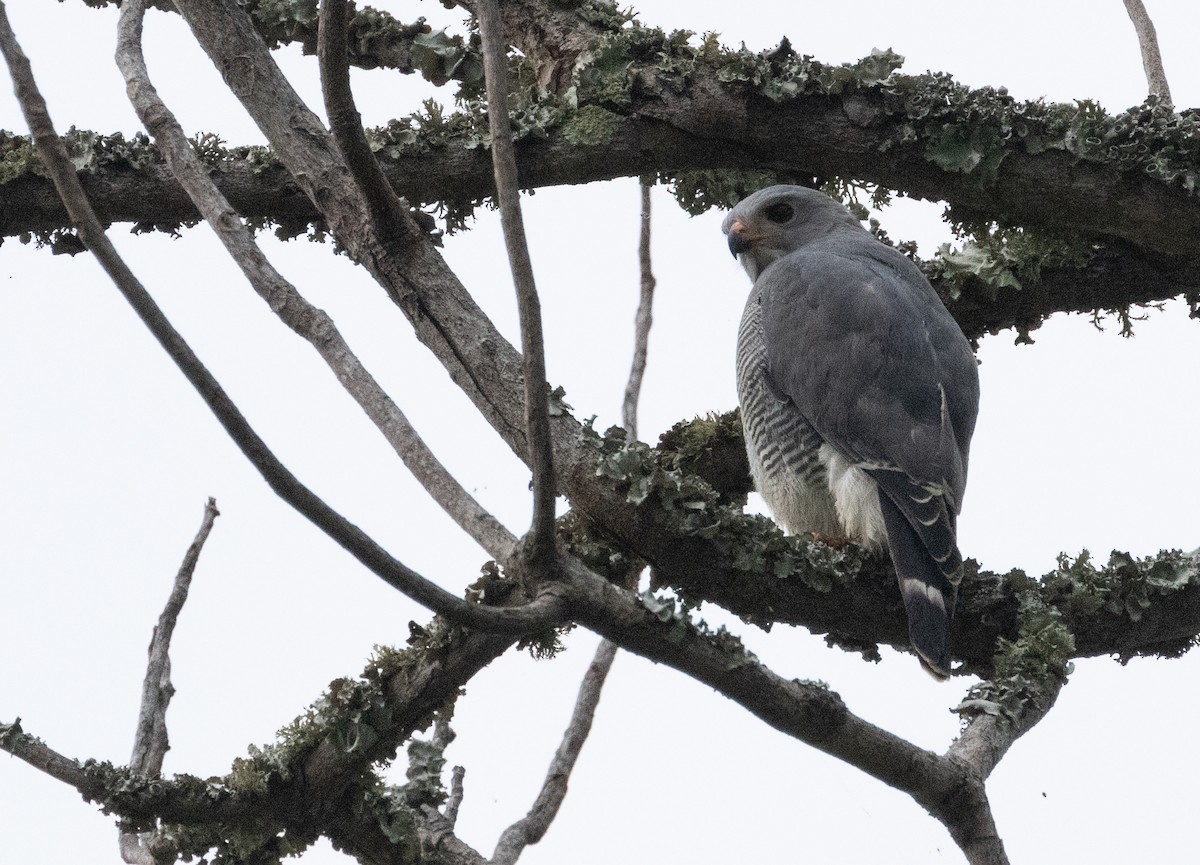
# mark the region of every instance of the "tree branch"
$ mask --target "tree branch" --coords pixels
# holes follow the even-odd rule
[[[526,816],[509,827],[503,832],[490,861],[491,865],[514,865],[525,848],[540,841],[556,816],[566,795],[569,779],[582,748],[590,732],[603,684],[617,653],[617,646],[606,639],[602,639],[580,685],[576,704],[562,741],[552,761],[547,775],[537,799]]]
[[[199,794],[196,785],[182,785],[164,782],[154,784],[128,771],[90,760],[83,764],[58,752],[22,729],[19,717],[11,725],[0,724],[0,748],[50,777],[72,787],[88,801],[102,803],[113,812],[133,822],[161,820],[195,825],[238,822],[263,816],[269,811],[263,798],[236,794],[221,786],[205,787]]]
[[[521,212],[520,197],[508,105],[507,47],[495,0],[478,0],[476,11],[483,51],[494,178],[506,247],[518,302],[525,384],[525,421],[529,446],[528,460],[533,472],[533,514],[529,555],[536,569],[548,567],[555,558],[554,529],[556,488],[549,424],[549,390],[546,379],[541,313]]]
[[[1142,0],[1124,0],[1124,4],[1136,31],[1149,93],[1158,98],[1160,104],[1170,108],[1173,104],[1160,52],[1155,28]]]
[[[464,787],[465,767],[455,765],[452,770],[451,787],[443,812],[443,816],[449,828],[453,830],[456,824],[460,808],[464,799],[465,791]]]
[[[945,754],[950,759],[960,761],[972,767],[981,779],[986,780],[1015,741],[1034,727],[1052,708],[1066,680],[1063,675],[1050,675],[1036,682],[1033,690],[1024,697],[1019,714],[1013,718],[1001,713],[978,712],[969,721],[963,731]]]
[[[468,631],[436,618],[427,628],[415,628],[409,649],[381,651],[358,679],[342,679],[292,726],[293,735],[284,743],[268,746],[261,754],[244,761],[231,776],[213,783],[186,778],[153,781],[124,769],[89,761],[83,765],[58,753],[21,729],[19,722],[0,726],[0,748],[79,791],[85,798],[135,824],[163,821],[210,832],[197,831],[200,846],[187,848],[194,857],[204,855],[207,843],[218,844],[230,826],[265,823],[286,827],[305,838],[322,832],[336,841],[353,842],[345,820],[351,798],[357,806],[364,791],[359,786],[370,764],[394,757],[397,747],[458,695],[464,685],[514,643],[512,637]],[[339,744],[338,733],[353,725],[359,708],[366,703],[378,709],[372,715],[376,737],[369,745],[349,750]],[[361,840],[395,849],[374,824],[374,835],[364,830]],[[505,586],[515,594],[515,584],[506,583],[489,588],[502,596]],[[444,827],[428,834],[431,843]]]
[[[273,490],[387,583],[422,604],[457,621],[480,627],[523,633],[541,628],[561,615],[558,600],[547,594],[521,609],[500,610],[469,604],[431,583],[388,554],[367,535],[328,506],[284,467],[253,429],[113,248],[84,193],[61,141],[56,134],[26,58],[16,40],[0,2],[0,45],[11,72],[16,91],[40,155],[83,241],[136,312],[198,392],[235,443],[267,481]]]

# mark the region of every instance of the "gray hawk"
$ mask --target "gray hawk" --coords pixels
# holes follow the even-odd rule
[[[726,217],[721,229],[753,283],[738,332],[737,381],[748,456],[756,487],[780,522],[791,532],[843,538],[876,551],[888,545],[908,617],[910,640],[924,666],[939,679],[950,676],[948,633],[963,567],[955,533],[966,484],[969,446],[978,411],[978,372],[970,345],[919,269],[904,255],[874,238],[841,204],[813,189],[780,185],[760,190],[740,202]]]

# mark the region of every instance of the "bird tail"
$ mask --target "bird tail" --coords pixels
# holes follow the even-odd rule
[[[929,525],[923,520],[917,521],[923,532],[918,531],[902,509],[894,502],[889,490],[881,484],[879,498],[887,533],[889,548],[908,618],[910,641],[922,664],[937,679],[947,679],[950,674],[948,638],[957,596],[957,583],[962,571],[962,560],[954,539],[953,521],[943,503],[938,502],[941,512],[937,524]],[[911,508],[912,499],[905,501]]]

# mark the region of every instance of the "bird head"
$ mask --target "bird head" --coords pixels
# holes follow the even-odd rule
[[[862,230],[860,223],[843,205],[817,190],[799,186],[775,185],[758,191],[741,201],[726,217],[722,224],[731,252],[740,262],[753,282],[771,263],[817,239],[847,227]]]

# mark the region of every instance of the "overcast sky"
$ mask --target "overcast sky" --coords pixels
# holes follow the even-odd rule
[[[403,644],[409,622],[430,616],[386,587],[268,491],[89,257],[55,257],[10,239],[0,249],[0,585],[0,723],[14,719],[66,755],[127,761],[150,631],[210,494],[222,509],[175,637],[168,773],[223,774],[248,745],[266,743],[336,677],[357,674],[374,644]],[[1178,303],[1139,322],[1135,339],[1119,339],[1115,321],[1099,333],[1085,316],[1055,318],[1019,348],[1008,331],[981,345],[982,406],[961,528],[961,549],[991,570],[1050,571],[1059,552],[1127,550],[1137,555],[1200,545],[1196,448],[1200,327]],[[946,832],[906,796],[766,727],[706,688],[627,654],[618,658],[560,818],[524,863],[814,861],[923,863],[963,861]],[[473,580],[486,556],[431,504],[312,351],[274,321],[203,227],[174,240],[113,227],[109,236],[268,442],[305,482],[409,565],[455,592]],[[1049,718],[1014,747],[989,784],[999,830],[1014,862],[1194,863],[1196,657],[1170,662],[1082,661]],[[1120,0],[798,3],[645,1],[637,5],[646,23],[720,33],[727,44],[766,48],[786,34],[799,52],[842,63],[887,46],[908,57],[905,71],[946,70],[968,85],[1005,85],[1016,98],[1095,99],[1114,112],[1141,101],[1146,90],[1134,33]],[[636,293],[637,186],[632,180],[538,192],[527,200],[526,219],[546,320],[549,377],[581,416],[616,423],[630,354]],[[484,425],[373,281],[324,245],[261,239],[268,253],[307,296],[326,309],[454,473],[514,531],[528,525],[528,472]],[[659,285],[640,423],[647,441],[679,419],[734,407],[733,338],[748,284],[719,234],[720,213],[690,219],[656,190],[653,252]],[[596,638],[580,631],[553,663],[510,653],[471,682],[458,705],[450,760],[468,767],[459,834],[488,855],[500,831],[529,808],[553,752]],[[754,652],[782,676],[827,680],[863,717],[940,753],[958,729],[951,712],[968,683],[934,684],[911,657],[886,652],[882,665],[868,665],[792,628],[765,633],[734,623]],[[42,0],[9,0],[8,10],[59,126],[131,133],[138,128],[111,58],[116,14]],[[119,862],[112,820],[18,760],[0,760],[0,862]],[[146,27],[150,75],[189,132],[215,131],[232,145],[262,141],[175,17],[152,11]],[[472,231],[446,240],[445,257],[501,329],[516,340],[515,309],[496,219],[485,212]],[[1148,0],[1177,106],[1200,105],[1199,9],[1191,3]],[[410,76],[354,71],[364,119],[374,124],[414,110],[428,89]],[[948,238],[935,205],[902,201],[880,217],[891,237],[918,239],[927,255]],[[298,89],[319,112],[315,59],[279,51]],[[399,17],[456,23],[464,16],[431,1],[381,4]],[[0,96],[0,129],[26,130],[7,88]],[[322,844],[302,857],[306,865],[347,861]]]

